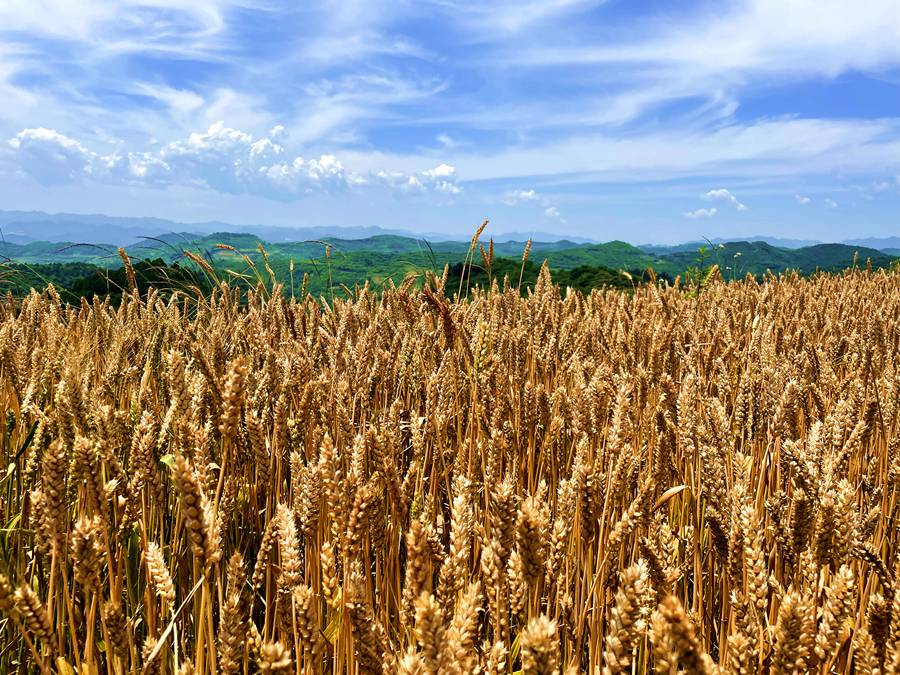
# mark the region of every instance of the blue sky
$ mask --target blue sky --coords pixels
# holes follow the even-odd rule
[[[3,0],[0,17],[0,208],[155,216],[184,221],[219,220],[248,224],[400,227],[417,231],[467,233],[487,217],[497,232],[555,232],[641,243],[762,234],[830,240],[900,234],[900,7],[896,0],[749,0],[745,2],[676,2],[609,0],[454,0],[306,2],[270,0]]]

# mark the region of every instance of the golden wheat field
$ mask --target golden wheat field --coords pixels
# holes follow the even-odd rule
[[[791,275],[726,284],[712,281],[698,293],[662,284],[582,295],[554,287],[545,269],[535,287],[522,295],[509,286],[458,294],[440,278],[326,302],[258,289],[245,295],[224,286],[209,298],[134,294],[117,307],[98,302],[65,306],[52,288],[0,306],[0,396],[5,410],[0,499],[0,671],[59,673],[678,673],[900,673],[900,597],[896,597],[900,378],[900,275],[858,270],[806,279]]]

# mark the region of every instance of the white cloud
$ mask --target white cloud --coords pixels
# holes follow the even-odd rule
[[[532,45],[524,48],[520,42],[509,42],[503,55],[493,60],[506,68],[565,68],[568,75],[578,72],[603,84],[604,96],[595,100],[583,96],[571,97],[571,108],[562,117],[584,115],[585,124],[619,124],[633,120],[674,101],[685,101],[691,106],[687,115],[692,122],[703,119],[708,122],[730,117],[739,104],[743,91],[813,77],[832,78],[847,72],[881,72],[900,66],[900,42],[897,38],[899,17],[896,0],[863,0],[850,13],[844,0],[746,0],[692,6],[676,13],[662,12],[641,22],[639,30],[617,29],[598,39],[597,32],[570,25],[564,44],[535,37]],[[532,120],[559,120],[559,115],[535,115],[535,111],[526,111]]]
[[[739,211],[746,211],[749,209],[735,197],[729,190],[723,188],[710,190],[701,196],[702,199],[709,200],[722,200],[731,204]]]
[[[100,0],[5,0],[0,6],[0,24],[11,30],[30,33],[52,38],[60,38],[94,44],[108,51],[172,51],[195,54],[224,29],[226,14],[233,8],[249,4],[247,0],[198,0],[188,3],[177,0],[119,0],[115,2]]]
[[[114,153],[98,158],[95,162],[95,166],[101,167],[102,171],[97,173],[97,178],[110,181],[130,183],[138,182],[150,185],[163,186],[169,183],[172,179],[172,168],[163,160],[151,153],[141,153],[129,152],[124,155]]]
[[[101,155],[88,149],[78,141],[51,129],[36,128],[22,130],[8,143],[17,167],[43,185],[60,185],[79,182],[90,179],[105,182],[139,182],[158,185],[170,182],[172,175],[172,169],[163,158],[152,153],[140,152],[113,153],[106,155]]]
[[[305,160],[301,157],[296,157],[290,162],[282,162],[260,167],[258,172],[270,181],[274,186],[288,194],[293,195],[302,192],[310,192],[318,190],[335,191],[347,186],[347,175],[341,162],[334,155],[323,155],[318,159]]]
[[[585,10],[603,3],[607,0],[495,0],[491,2],[483,2],[479,0],[429,0],[433,4],[444,9],[452,19],[462,24],[468,31],[470,35],[480,40],[488,40],[496,38],[498,32],[504,35],[515,35],[535,25],[545,25],[551,20]]]
[[[454,148],[459,146],[461,144],[459,142],[448,134],[444,133],[436,135],[435,140],[444,148]]]
[[[501,200],[508,205],[515,205],[521,203],[541,201],[541,198],[534,189],[515,190],[505,193]]]
[[[422,174],[434,180],[455,177],[456,169],[451,165],[444,163],[432,169],[424,171]]]
[[[460,194],[463,190],[457,183],[456,169],[450,164],[441,164],[431,169],[411,174],[398,171],[392,171],[380,170],[371,174],[372,182],[389,186],[398,194],[419,194],[433,192],[451,196]],[[363,177],[362,181],[369,182],[367,178]]]
[[[685,217],[693,219],[702,219],[711,218],[717,214],[717,208],[713,207],[711,208],[699,208],[693,211],[686,212],[684,213]]]
[[[838,203],[832,199],[826,198],[824,202],[827,208],[832,209],[836,208],[838,207]]]
[[[447,163],[413,174],[383,171],[370,174],[350,172],[334,154],[324,154],[317,158],[293,156],[275,140],[287,137],[283,126],[276,126],[269,133],[269,137],[255,138],[252,134],[228,127],[220,120],[203,132],[193,132],[186,139],[172,142],[153,152],[116,151],[105,155],[92,151],[77,141],[52,129],[40,128],[22,130],[7,143],[13,160],[19,169],[44,185],[55,185],[92,180],[108,183],[140,184],[161,187],[178,184],[209,188],[222,193],[255,195],[275,199],[292,199],[313,192],[336,192],[352,187],[385,185],[410,193],[457,195],[462,192],[455,167]]]
[[[44,185],[56,185],[76,181],[90,174],[92,170],[93,154],[77,141],[50,129],[40,127],[21,131],[9,141],[9,147],[13,150],[18,166],[40,183]]]
[[[195,111],[205,104],[205,99],[194,91],[175,88],[157,84],[140,83],[134,86],[134,92],[160,102],[166,106],[177,116],[183,117]]]
[[[499,200],[505,204],[511,206],[528,205],[532,207],[536,205],[544,209],[544,213],[545,217],[565,223],[568,222],[561,215],[559,210],[549,199],[542,195],[532,188],[507,191]]]
[[[807,205],[811,202],[811,198],[797,194],[794,195],[796,201],[800,204],[803,205]]]
[[[690,128],[620,134],[582,133],[542,144],[529,144],[488,153],[481,152],[455,156],[453,163],[471,180],[564,174],[593,174],[596,179],[633,182],[651,179],[666,179],[715,173],[723,177],[804,175],[834,171],[869,171],[875,166],[894,169],[900,165],[900,120],[826,120],[779,118],[744,124],[727,124],[712,130]]]
[[[0,131],[0,160],[46,184],[85,181],[211,188],[223,193],[292,199],[309,193],[354,190],[452,198],[461,191],[510,204],[541,219],[545,210],[561,206],[569,218],[591,222],[587,201],[603,209],[603,192],[571,194],[559,206],[554,185],[684,180],[670,189],[702,194],[715,181],[761,207],[766,187],[776,183],[782,200],[801,186],[815,197],[796,197],[824,207],[821,194],[841,194],[833,182],[866,184],[900,172],[900,117],[836,117],[827,105],[807,105],[801,118],[790,100],[772,109],[770,93],[810,80],[840,97],[847,94],[843,71],[888,79],[900,63],[896,0],[860,0],[850,13],[842,0],[729,0],[722,4],[696,3],[678,10],[647,8],[637,25],[598,0],[422,0],[421,4],[375,0],[296,4],[265,0],[0,0],[0,99],[6,102]],[[729,190],[705,203],[730,212],[747,208]],[[40,127],[59,136],[17,138],[22,127]],[[356,218],[340,200],[332,200],[334,219]],[[738,118],[734,114],[747,96],[757,99]],[[438,34],[444,37],[419,45],[418,38]],[[553,80],[553,96],[538,88]],[[219,118],[229,123],[212,132]],[[2,143],[15,135],[19,146]]]
[[[30,51],[22,47],[0,43],[0,96],[5,103],[7,113],[11,110],[29,111],[40,102],[38,96],[20,83],[16,82],[17,77],[31,56]]]
[[[445,163],[439,165],[432,169],[423,171],[419,177],[422,184],[438,192],[450,195],[454,195],[459,194],[462,190],[457,183],[456,167]]]
[[[686,14],[682,22],[660,21],[642,35],[649,37],[628,43],[604,43],[600,46],[572,46],[551,52],[538,52],[545,62],[551,58],[558,63],[640,63],[667,62],[677,65],[694,65],[702,72],[739,70],[779,72],[800,71],[833,75],[845,70],[877,68],[900,62],[900,49],[896,40],[897,8],[894,0],[864,0],[857,11],[849,12],[843,0],[794,0],[787,2],[772,0],[748,0],[729,11],[725,6],[701,16]]]
[[[355,135],[359,126],[381,118],[398,119],[391,111],[394,106],[402,106],[417,102],[431,102],[447,87],[446,83],[438,78],[425,76],[415,77],[386,70],[378,70],[374,72],[356,72],[335,78],[324,78],[312,81],[303,88],[302,104],[291,121],[292,137],[301,142],[319,142],[331,140],[338,135]]]

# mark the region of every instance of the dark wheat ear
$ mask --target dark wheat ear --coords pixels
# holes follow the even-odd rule
[[[44,604],[32,588],[27,585],[22,585],[15,591],[15,608],[19,617],[35,639],[52,650],[53,640],[53,630]]]
[[[11,618],[11,614],[15,607],[15,601],[13,588],[8,577],[0,573],[0,614]]]

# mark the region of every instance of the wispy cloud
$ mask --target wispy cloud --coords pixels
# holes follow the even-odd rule
[[[477,38],[481,41],[491,41],[511,35],[517,35],[536,25],[540,25],[559,18],[574,15],[602,4],[607,0],[497,0],[487,3],[476,0],[426,0],[426,3],[438,8],[451,20],[461,25],[472,38]]]
[[[574,133],[567,138],[487,153],[454,154],[455,163],[471,180],[503,177],[593,173],[610,180],[634,181],[716,173],[721,176],[798,175],[841,170],[864,171],[873,165],[900,164],[900,136],[900,120],[840,120],[779,119],[723,125],[714,130],[689,129],[635,132],[626,135],[606,133]]]
[[[159,84],[153,84],[145,82],[135,84],[133,90],[135,94],[149,98],[164,105],[176,115],[182,117],[194,112],[203,106],[207,102],[204,98],[195,92],[187,89],[180,89]]]
[[[851,71],[879,70],[900,65],[900,44],[897,39],[897,9],[894,0],[865,0],[857,12],[849,13],[841,0],[797,0],[788,4],[763,0],[751,0],[739,3],[722,3],[705,12],[696,7],[679,13],[676,20],[667,15],[641,24],[641,32],[615,39],[595,40],[590,31],[569,33],[566,46],[538,44],[534,49],[521,50],[511,46],[503,61],[523,66],[626,69],[631,74],[629,98],[638,103],[634,115],[674,100],[733,98],[756,81],[790,81],[809,76],[835,76]]]
[[[560,221],[565,222],[558,208],[552,206],[545,209],[544,213],[546,217],[552,220],[556,220]]]
[[[17,138],[18,147],[2,143],[0,197],[20,194],[28,176],[57,187],[89,180],[97,203],[112,193],[103,186],[190,187],[196,199],[221,209],[221,193],[282,201],[308,195],[378,194],[407,198],[425,194],[448,206],[447,216],[470,221],[474,207],[490,216],[496,206],[511,219],[550,218],[547,209],[562,211],[573,227],[590,234],[598,212],[611,204],[604,187],[654,183],[653,195],[604,214],[606,223],[645,222],[648,209],[662,219],[683,210],[661,195],[669,189],[685,198],[700,195],[723,211],[749,212],[741,219],[763,226],[770,206],[792,196],[824,205],[822,196],[864,186],[885,227],[898,190],[885,188],[900,171],[900,118],[887,103],[900,87],[893,74],[900,66],[895,0],[860,0],[849,13],[840,0],[727,0],[718,4],[691,2],[677,7],[592,0],[498,0],[425,0],[415,3],[374,0],[294,4],[263,0],[120,0],[10,0],[0,3],[0,96],[6,103],[0,122],[0,139]],[[221,120],[223,127],[282,148],[276,155],[251,155],[244,140],[199,156],[177,153],[193,135]],[[334,196],[322,218],[364,220],[370,215],[366,203]],[[817,95],[802,98],[782,94],[793,85],[807,87]],[[827,102],[851,98],[854,106],[837,114]],[[455,168],[452,176],[435,173],[442,164]],[[286,128],[282,134],[267,134],[278,123]]]
[[[460,144],[459,142],[449,135],[445,133],[440,133],[434,139],[444,148],[457,148]]]
[[[794,195],[796,201],[801,205],[806,205],[810,204],[811,200],[811,198],[797,194]]]
[[[834,209],[838,207],[838,203],[832,199],[828,198],[824,199],[824,201],[825,206],[830,209]]]

